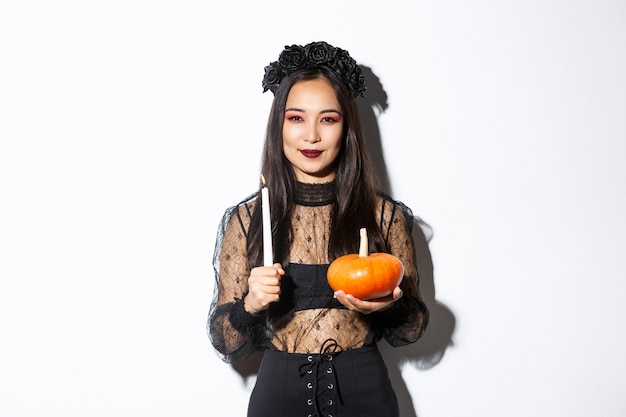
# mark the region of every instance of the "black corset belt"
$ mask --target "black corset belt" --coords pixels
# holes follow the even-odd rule
[[[306,397],[306,408],[309,410],[308,417],[332,417],[336,415],[337,401],[342,402],[341,396],[339,390],[335,368],[333,364],[333,358],[337,357],[341,352],[341,348],[334,339],[328,339],[322,344],[319,354],[314,354],[306,356],[306,361],[299,367],[300,375],[304,380],[308,394]]]

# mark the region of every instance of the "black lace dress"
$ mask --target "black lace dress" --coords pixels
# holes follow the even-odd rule
[[[255,350],[266,350],[264,363],[270,351],[273,362],[279,353],[292,354],[289,361],[308,363],[309,357],[313,359],[315,370],[330,357],[335,358],[334,366],[339,366],[339,358],[350,356],[347,352],[375,351],[372,361],[383,365],[375,344],[384,337],[393,347],[414,342],[422,335],[428,320],[428,312],[419,294],[416,261],[412,235],[413,216],[409,208],[385,195],[380,194],[377,215],[390,253],[398,257],[404,263],[404,275],[401,285],[404,295],[389,310],[365,315],[345,309],[333,296],[333,292],[326,280],[326,272],[329,266],[328,249],[329,228],[334,186],[334,182],[323,184],[298,184],[295,208],[292,219],[292,240],[286,274],[281,281],[281,301],[263,313],[252,315],[244,311],[243,300],[248,290],[247,280],[250,272],[246,254],[246,235],[256,200],[254,195],[226,211],[219,229],[213,262],[216,276],[215,289],[207,324],[207,330],[212,343],[219,356],[226,362],[235,362],[244,359]],[[271,410],[271,412],[292,413],[297,409],[297,415],[332,415],[338,406],[343,412],[348,394],[345,387],[359,384],[348,384],[342,381],[342,395],[330,398],[303,398],[302,403],[314,402],[300,412],[299,405],[292,409]],[[261,378],[269,378],[275,386],[277,379],[286,380],[291,377],[272,375],[262,365],[254,392],[260,391]],[[293,365],[295,378],[277,392],[289,389],[300,377],[300,366]],[[277,403],[293,401],[283,397],[280,401],[269,399],[268,407],[275,407]],[[320,408],[328,405],[328,400],[333,404],[332,411]],[[362,398],[363,390],[357,389],[356,396]],[[301,382],[306,385],[306,370]],[[336,386],[332,381],[322,386]],[[368,416],[362,411],[353,415]],[[263,398],[271,397],[270,393],[264,393]],[[320,396],[319,389],[315,387],[316,395]],[[299,397],[292,402],[300,403]]]

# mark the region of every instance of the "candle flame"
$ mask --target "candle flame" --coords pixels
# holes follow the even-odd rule
[[[262,173],[261,175],[261,180],[262,186],[266,186],[266,181],[264,176],[263,175]]]

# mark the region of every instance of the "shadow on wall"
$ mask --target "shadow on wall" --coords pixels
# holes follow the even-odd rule
[[[391,382],[397,395],[401,417],[418,417],[414,405],[420,401],[413,398],[402,376],[402,368],[406,365],[410,365],[422,370],[427,370],[437,365],[442,359],[447,348],[453,345],[452,336],[455,329],[456,318],[449,308],[435,299],[435,292],[433,266],[428,244],[432,238],[432,228],[416,216],[414,226],[413,235],[416,251],[419,279],[419,288],[423,299],[429,310],[429,322],[422,338],[413,344],[400,347],[392,347],[382,340],[378,345],[388,367]]]
[[[419,289],[430,314],[428,326],[423,336],[417,343],[395,348],[382,341],[379,346],[389,370],[389,375],[398,399],[401,417],[418,417],[413,404],[418,402],[412,398],[401,373],[403,365],[411,365],[423,370],[431,369],[441,361],[447,348],[452,345],[452,337],[456,322],[453,312],[435,299],[434,270],[429,245],[433,235],[433,229],[419,217],[415,217],[413,231],[419,278]],[[378,124],[378,116],[388,108],[388,98],[377,76],[367,66],[360,66],[368,82],[366,97],[359,100],[359,108],[368,149],[378,177],[381,190],[393,196],[384,156],[380,131]]]
[[[388,195],[393,196],[384,156],[380,131],[378,124],[378,116],[388,109],[388,98],[377,76],[374,75],[370,68],[364,66],[360,66],[367,81],[366,97],[358,97],[357,102],[364,134],[368,151],[373,164],[375,168],[378,181],[378,187]]]
[[[419,217],[415,217],[413,232],[419,276],[419,288],[423,299],[429,310],[430,316],[428,326],[422,338],[416,343],[406,346],[394,348],[382,341],[379,346],[388,368],[390,379],[398,399],[401,417],[417,417],[413,399],[402,376],[402,368],[407,364],[423,370],[431,369],[441,361],[447,348],[452,345],[452,337],[455,327],[455,318],[451,310],[436,300],[432,259],[428,246],[433,236],[432,228]],[[383,153],[381,137],[377,119],[378,115],[388,108],[387,96],[377,76],[367,66],[360,66],[368,82],[366,97],[357,99],[368,149],[375,167],[380,189],[393,197]],[[240,363],[231,364],[238,373],[246,384],[248,378],[257,374],[263,353],[258,351]]]

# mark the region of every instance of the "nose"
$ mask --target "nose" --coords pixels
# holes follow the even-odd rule
[[[316,143],[320,141],[321,139],[316,124],[310,124],[306,132],[305,141],[306,141],[310,143]]]

